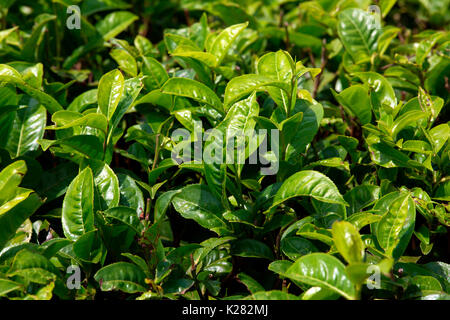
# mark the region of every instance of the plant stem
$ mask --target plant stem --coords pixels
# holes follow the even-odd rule
[[[160,144],[159,140],[160,134],[159,132],[156,136],[156,138],[155,145],[156,143],[155,149],[155,153],[153,162],[151,171],[152,169],[153,171],[156,167],[158,161],[160,150]]]
[[[322,79],[322,75],[324,71],[324,69],[327,63],[326,46],[326,39],[323,39],[322,44],[321,59],[321,63],[320,67],[321,71],[320,72],[315,79],[313,92],[312,94],[312,98],[315,99],[317,95],[319,87],[321,83]]]

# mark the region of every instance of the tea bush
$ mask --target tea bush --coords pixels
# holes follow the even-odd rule
[[[321,0],[309,1],[275,0],[194,1],[124,0],[2,0],[0,7],[0,296],[5,299],[298,299],[302,300],[361,299],[450,299],[450,164],[449,91],[450,64],[449,1],[403,0]]]

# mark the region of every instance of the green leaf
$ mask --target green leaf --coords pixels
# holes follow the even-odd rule
[[[223,20],[225,25],[233,25],[240,22],[249,21],[251,27],[257,29],[257,23],[255,17],[246,12],[245,7],[243,7],[237,3],[231,2],[207,2],[203,4],[210,4],[206,6],[203,9],[211,13],[211,15],[216,16]]]
[[[278,274],[283,277],[288,269],[293,265],[293,262],[286,260],[278,260],[271,262],[268,268],[268,269]]]
[[[376,237],[379,244],[384,250],[386,254],[397,259],[402,255],[408,244],[414,230],[415,216],[416,211],[414,202],[408,194],[401,194],[390,202],[387,212],[383,214],[381,220],[377,223],[376,230]]]
[[[16,70],[8,65],[0,64],[0,81],[2,81],[13,84],[33,98],[37,100],[52,114],[59,110],[63,110],[62,106],[51,96],[31,86],[25,82],[22,78],[21,74]]]
[[[108,121],[110,120],[116,109],[118,104],[122,97],[124,90],[124,79],[122,73],[118,70],[114,70],[104,75],[100,80],[98,91],[98,103],[100,111],[105,115]]]
[[[355,76],[361,79],[369,88],[371,98],[372,106],[376,115],[380,113],[385,108],[389,110],[396,109],[397,105],[397,101],[394,90],[388,80],[381,75],[375,72],[360,72],[355,74]]]
[[[233,150],[233,163],[236,163],[238,167],[238,176],[240,176],[245,161],[249,155],[253,153],[258,146],[256,145],[251,146],[251,143],[246,143],[246,137],[250,133],[252,133],[256,123],[253,118],[259,114],[259,105],[256,99],[256,94],[252,94],[249,98],[238,102],[233,105],[228,112],[226,117],[223,122],[225,126],[227,143],[232,139],[234,139],[234,144],[236,150],[238,146],[246,146],[239,150],[237,150],[235,158]],[[256,139],[255,135],[252,139]],[[227,151],[227,157],[228,155],[228,149]]]
[[[328,229],[318,227],[310,223],[306,223],[300,227],[296,234],[308,239],[321,241],[322,242],[330,246],[334,245],[333,244],[332,234],[330,230]]]
[[[308,240],[300,237],[291,236],[281,239],[281,249],[284,254],[291,260],[295,260],[305,255],[309,254],[313,252],[317,252],[318,250],[314,244]]]
[[[62,110],[57,112],[52,115],[52,120],[56,125],[54,126],[46,127],[47,130],[60,130],[70,128],[77,126],[84,126],[94,128],[101,130],[106,134],[107,128],[107,121],[106,117],[102,114],[96,113],[89,113],[85,115],[78,112],[70,111],[66,110]]]
[[[43,138],[45,125],[47,120],[46,113],[46,109],[40,105],[37,100],[30,98],[32,99],[28,99],[27,105],[23,105],[20,109],[16,111],[12,125],[7,138],[7,142],[5,147],[10,153],[13,158],[24,155],[28,155],[39,148],[38,140]]]
[[[446,201],[450,201],[450,180],[446,180],[448,181],[445,181],[440,184],[439,185],[435,193],[434,198],[434,199],[439,200]]]
[[[116,108],[114,113],[111,118],[110,135],[114,132],[113,131],[118,125],[120,121],[124,115],[132,106],[134,102],[138,96],[143,87],[143,85],[140,78],[133,78],[127,79],[124,83],[124,88],[122,97],[119,102]]]
[[[437,294],[442,294],[443,290],[441,285],[439,281],[435,278],[430,276],[417,275],[412,278],[408,285],[408,287],[405,292],[405,297],[409,299],[420,297],[426,297],[430,295]]]
[[[263,291],[255,293],[244,299],[247,300],[295,300],[299,300],[300,299],[296,296],[283,291],[275,290],[271,290],[273,291]]]
[[[377,222],[381,219],[381,216],[373,214],[369,212],[358,212],[360,213],[355,213],[350,216],[347,220],[347,221],[351,223],[359,230],[363,228],[365,226]]]
[[[4,296],[11,292],[18,290],[22,290],[23,288],[22,284],[10,280],[4,279],[0,279],[0,297]]]
[[[217,58],[217,62],[216,62],[215,66],[219,66],[227,54],[229,50],[233,43],[242,31],[248,26],[248,22],[234,25],[223,30],[215,39],[208,51]]]
[[[68,111],[82,112],[91,105],[93,105],[97,104],[98,90],[99,89],[94,89],[86,91],[75,98],[70,104],[67,108]]]
[[[107,41],[115,37],[123,31],[127,29],[134,21],[138,20],[138,16],[135,15],[130,12],[124,11],[117,11],[109,14],[95,26],[97,30],[103,37],[104,41]]]
[[[178,193],[181,191],[179,190],[171,190],[173,191],[168,191],[159,196],[156,201],[155,206],[155,212],[154,219],[155,223],[162,220],[165,216],[173,197]]]
[[[270,77],[254,74],[248,74],[233,78],[227,85],[225,90],[224,101],[224,107],[227,111],[231,105],[242,98],[250,94],[255,91],[262,90],[266,90],[266,87],[271,86],[277,87],[284,90],[288,94],[290,94],[289,89],[289,85],[283,82],[275,80]]]
[[[95,201],[94,206],[100,210],[105,210],[112,207],[116,207],[119,203],[119,199],[120,195],[118,179],[113,170],[105,163],[98,161],[91,160],[88,163],[93,172],[94,182],[94,189],[95,193],[94,198]]]
[[[110,52],[111,57],[117,62],[121,70],[122,70],[132,77],[136,77],[138,72],[137,69],[137,64],[135,58],[129,53],[125,50],[119,49],[115,49]]]
[[[254,279],[248,275],[242,272],[238,274],[237,277],[241,283],[243,283],[251,293],[262,292],[260,291],[265,291],[265,288],[261,285]]]
[[[51,147],[58,145],[63,146],[62,150],[57,151],[64,151],[68,153],[74,153],[82,156],[88,158],[92,159],[99,160],[103,158],[103,146],[98,137],[93,135],[78,135],[58,140],[47,140],[43,139],[39,140],[40,145],[44,151]]]
[[[22,50],[22,54],[23,60],[32,61],[38,58],[39,51],[39,47],[42,35],[46,29],[46,25],[51,21],[56,19],[57,16],[44,13],[37,17],[40,19],[36,19],[36,23],[30,36],[26,41],[24,45]]]
[[[309,170],[305,170],[296,173],[285,180],[275,196],[271,208],[272,208],[291,198],[302,196],[309,196],[320,201],[337,204],[348,205],[333,182],[326,176],[316,171]]]
[[[381,13],[383,18],[386,17],[389,12],[394,5],[396,4],[397,0],[381,0],[380,3]]]
[[[369,145],[369,149],[371,158],[374,163],[380,166],[388,168],[399,167],[410,167],[409,163],[410,159],[407,155],[381,140],[380,140],[378,136],[371,135],[366,140]]]
[[[122,206],[111,208],[104,212],[104,215],[120,221],[133,229],[138,235],[141,230],[141,226],[139,217],[135,210],[131,208]]]
[[[88,16],[101,11],[119,9],[125,9],[130,7],[130,5],[123,1],[119,0],[120,1],[114,0],[103,0],[99,1],[91,1],[83,2],[82,4],[81,11],[84,15]]]
[[[65,236],[69,239],[75,241],[84,234],[94,230],[94,185],[93,176],[91,168],[88,167],[79,173],[69,186],[63,201],[62,210],[62,225]]]
[[[190,98],[200,103],[204,103],[211,106],[219,112],[222,113],[224,112],[222,103],[215,93],[209,88],[205,85],[197,81],[186,78],[170,78],[164,85],[161,89],[163,93]]]
[[[178,193],[172,198],[172,203],[176,211],[180,213],[185,218],[194,220],[203,227],[211,230],[219,234],[223,233],[228,227],[226,221],[223,219],[222,214],[224,210],[221,203],[209,190],[205,185],[190,185],[183,188],[180,193]]]
[[[312,104],[304,100],[298,100],[294,108],[295,113],[302,112],[303,114],[302,121],[297,129],[293,138],[291,139],[286,151],[286,160],[288,161],[297,157],[302,153],[306,151],[308,146],[312,141],[319,130],[320,124],[324,114],[324,109],[321,104]]]
[[[362,125],[366,124],[371,122],[372,116],[372,111],[370,99],[367,87],[360,85],[354,85],[350,87],[337,94],[334,90],[332,91],[336,99],[342,106],[348,110],[350,110],[352,115],[356,116],[360,121]]]
[[[208,67],[213,68],[217,66],[218,64],[218,58],[212,54],[207,52],[200,51],[200,49],[198,48],[194,48],[187,45],[178,45],[176,49],[171,53],[174,56],[179,57],[183,57],[192,58],[202,62],[203,63],[205,63]]]
[[[231,251],[232,255],[244,257],[261,258],[272,260],[274,259],[272,251],[266,244],[260,241],[253,239],[240,239],[232,243]]]
[[[360,185],[353,188],[344,195],[344,199],[349,203],[349,207],[347,209],[349,216],[355,213],[360,211],[370,205],[374,203],[379,198],[380,192],[380,187],[372,185]]]
[[[174,278],[176,279],[171,279],[165,283],[164,284],[163,289],[166,294],[181,294],[186,291],[194,285],[195,281],[191,279],[181,278]]]
[[[147,291],[147,286],[145,282],[145,274],[139,267],[133,264],[125,262],[118,262],[104,267],[97,272],[94,277],[100,284],[101,289],[104,291],[120,290],[127,293],[143,292]]]
[[[346,274],[344,265],[336,258],[330,255],[322,253],[313,253],[302,257],[297,260],[287,269],[284,275],[293,280],[305,283],[312,286],[317,286],[325,288],[335,292],[339,294],[347,299],[352,300],[356,300],[356,291],[354,286]]]
[[[280,123],[281,133],[283,137],[283,141],[285,145],[290,144],[295,136],[297,135],[298,131],[301,127],[302,122],[303,118],[303,112],[299,112],[289,118],[284,120]]]
[[[134,209],[136,213],[140,214],[140,213],[144,211],[144,198],[141,190],[138,186],[133,178],[127,175],[123,174],[118,174],[117,176],[119,181],[120,191],[120,205],[129,207]]]
[[[391,129],[393,139],[396,140],[396,138],[399,132],[408,126],[412,126],[419,120],[428,118],[428,114],[426,112],[418,111],[410,111],[403,114],[396,119]]]
[[[356,227],[350,223],[345,221],[336,221],[332,227],[332,231],[334,243],[336,247],[341,255],[349,264],[362,262],[364,258],[364,244],[358,231]]]
[[[7,201],[8,201],[15,195],[17,187],[19,186],[23,178],[27,172],[27,166],[25,160],[20,160],[14,162],[3,169],[0,173],[0,205],[2,205]]]
[[[139,256],[131,254],[132,253],[122,253],[122,255],[126,257],[132,261],[135,264],[140,267],[143,272],[149,277],[151,276],[149,270],[149,268],[145,260]]]
[[[183,46],[188,47],[194,50],[199,51],[201,50],[196,44],[195,42],[183,36],[178,35],[167,32],[164,36],[164,41],[166,45],[168,52],[171,53],[175,51],[178,46]]]
[[[366,11],[360,9],[352,8],[340,12],[338,16],[338,24],[337,29],[339,37],[347,52],[352,56],[353,60],[357,63],[370,57],[377,49],[380,26],[375,17]]]
[[[143,80],[145,87],[149,90],[160,89],[169,78],[167,73],[163,66],[155,59],[151,57],[143,57],[142,72],[147,77]]]
[[[84,261],[94,263],[98,263],[101,259],[103,255],[105,250],[103,242],[98,233],[99,232],[95,230],[86,233],[79,237],[73,245],[73,250],[77,257]]]
[[[52,281],[56,280],[57,276],[59,273],[55,266],[46,258],[40,254],[34,253],[26,249],[24,249],[17,253],[14,259],[10,269],[7,274],[10,276],[19,276],[25,279],[26,281],[45,285]]]
[[[367,279],[371,274],[371,273],[367,271],[370,270],[370,264],[363,262],[355,262],[346,266],[346,272],[348,276],[351,280],[354,283],[360,286],[364,284],[366,282],[367,284]]]
[[[432,49],[435,45],[437,41],[438,40],[444,35],[438,31],[431,36],[421,41],[415,46],[416,52],[416,63],[421,67]]]
[[[225,161],[225,148],[226,128],[227,122],[223,121],[217,127],[215,131],[212,131],[205,141],[203,155],[203,165],[205,174],[205,178],[208,186],[216,198],[223,200],[225,198],[226,186],[226,176],[227,166]],[[197,137],[197,139],[201,139],[201,137]]]
[[[4,247],[7,242],[16,234],[16,231],[24,222],[27,219],[41,206],[43,202],[36,193],[31,193],[28,197],[19,203],[9,210],[5,212],[0,213],[0,251]],[[0,181],[2,181],[1,176]],[[13,183],[11,179],[10,181]]]
[[[431,139],[430,143],[432,143],[433,147],[435,153],[439,152],[448,140],[450,136],[450,127],[448,123],[444,123],[444,124],[439,125],[432,128],[429,132],[429,136]]]
[[[293,76],[294,68],[293,61],[289,54],[285,51],[279,50],[280,51],[267,53],[258,60],[257,71],[258,69],[258,74],[269,77],[273,78],[275,80],[289,84]],[[282,106],[287,113],[290,107],[290,103],[288,94],[280,88],[272,87],[267,89],[270,95],[278,105]]]
[[[317,166],[331,167],[334,168],[342,168],[343,170],[350,171],[349,164],[347,161],[343,161],[341,158],[337,157],[331,157],[333,158],[329,158],[321,160],[320,160],[310,163],[306,166],[305,165],[304,169],[311,169]]]

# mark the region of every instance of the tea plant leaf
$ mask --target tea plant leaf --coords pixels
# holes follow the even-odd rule
[[[289,85],[283,82],[274,80],[272,78],[260,75],[252,74],[245,75],[233,78],[227,85],[225,90],[224,105],[225,110],[228,110],[231,105],[240,99],[250,94],[255,91],[260,90],[265,90],[266,87],[270,86],[274,86],[279,88],[283,90],[287,93],[289,93]]]
[[[248,22],[245,23],[237,24],[229,27],[225,29],[217,36],[208,51],[217,58],[215,65],[216,66],[220,65],[223,60],[228,52],[233,43],[242,31],[248,26]]]
[[[41,206],[43,202],[36,193],[31,193],[22,201],[7,211],[0,213],[0,250],[4,248],[5,244],[14,236],[17,230],[22,224],[27,219]]]
[[[97,272],[94,277],[100,284],[102,291],[120,290],[124,292],[131,293],[142,292],[146,291],[145,274],[140,268],[133,264],[125,262],[118,262],[104,267]]]
[[[57,112],[52,115],[52,121],[57,125],[53,126],[46,127],[47,130],[61,130],[71,128],[77,126],[85,126],[98,129],[106,133],[108,124],[106,117],[102,114],[95,113],[91,113],[84,115],[77,112],[63,110]]]
[[[17,187],[19,186],[23,179],[23,178],[27,172],[27,166],[25,160],[18,160],[4,168],[2,170],[0,173],[0,203],[3,204],[11,198],[16,192]]]
[[[0,80],[15,85],[20,89],[29,95],[37,100],[51,113],[55,113],[55,112],[63,109],[61,105],[51,96],[47,94],[40,90],[36,89],[25,82],[19,72],[18,72],[13,68],[7,65],[0,64]]]
[[[118,49],[113,49],[110,54],[113,59],[117,62],[121,70],[122,70],[128,74],[133,77],[136,77],[138,72],[137,62],[131,54],[124,50]]]
[[[208,104],[221,113],[223,113],[223,108],[222,103],[215,93],[209,88],[205,85],[197,81],[185,78],[170,78],[164,85],[161,89],[163,93],[190,98],[198,102]]]
[[[364,257],[364,245],[360,235],[358,231],[355,226],[348,222],[344,221],[335,222],[332,227],[333,240],[339,252],[345,259],[349,263],[358,263],[363,261]]]
[[[309,196],[320,201],[337,204],[348,205],[339,192],[337,188],[331,180],[323,174],[316,171],[308,170],[304,170],[296,173],[284,181],[274,198],[271,208],[277,206],[288,199],[301,196]]]
[[[0,279],[0,296],[6,296],[7,294],[16,290],[22,290],[23,288],[22,284],[10,280],[4,279]]]
[[[79,237],[73,245],[73,250],[77,257],[84,261],[94,263],[98,263],[101,259],[105,249],[102,240],[98,234],[98,231],[91,231],[86,233]]]
[[[102,77],[99,83],[98,96],[98,103],[100,111],[105,115],[108,121],[110,120],[116,109],[118,104],[122,97],[124,90],[124,78],[121,72],[117,70],[113,70]]]
[[[385,107],[393,109],[396,109],[397,105],[397,100],[393,89],[391,84],[382,76],[374,72],[366,72],[362,73],[354,73],[359,78],[369,87],[372,105],[372,108],[375,108],[374,112],[379,112]]]
[[[43,256],[37,253],[34,253],[26,249],[23,249],[15,256],[11,268],[8,273],[9,276],[18,276],[25,279],[27,281],[43,285],[47,284],[56,279],[59,273],[55,266],[47,259]]]
[[[145,87],[149,90],[160,89],[169,78],[168,74],[162,65],[155,59],[151,57],[143,57],[142,73],[147,76],[144,80]]]
[[[65,236],[69,239],[75,241],[87,232],[94,230],[94,184],[92,171],[89,167],[81,171],[68,187],[62,206],[62,224]]]
[[[91,160],[88,164],[93,171],[94,185],[94,206],[100,210],[105,210],[109,208],[117,206],[119,203],[120,192],[119,189],[119,182],[117,177],[112,169],[105,163],[98,161]]]
[[[366,124],[371,122],[372,116],[372,111],[370,99],[367,88],[361,85],[354,85],[344,90],[338,94],[333,91],[333,93],[337,101],[344,107],[350,110],[352,114],[358,117],[362,125]]]
[[[292,59],[288,53],[281,50],[276,52],[271,52],[266,54],[259,59],[257,67],[258,69],[258,74],[269,77],[281,82],[285,82],[290,85],[294,70],[294,63]],[[273,98],[278,105],[282,105],[287,112],[290,106],[289,95],[282,89],[272,87],[267,89],[269,93]]]
[[[225,232],[228,227],[226,222],[222,216],[223,208],[220,200],[213,196],[213,195],[205,185],[189,185],[181,190],[181,192],[175,195],[172,200],[172,203],[176,211],[177,211],[185,218],[194,220],[203,227],[214,231],[219,234]]]
[[[413,201],[410,196],[406,194],[407,195],[400,195],[391,202],[387,211],[382,217],[380,221],[377,223],[376,232],[377,241],[385,251],[387,255],[393,256],[395,258],[399,258],[405,249],[412,235],[414,229],[416,208]]]
[[[305,283],[309,285],[322,287],[333,291],[350,300],[356,299],[356,291],[354,286],[346,274],[344,265],[336,258],[330,255],[322,253],[313,253],[302,257],[295,261],[285,272],[285,276],[294,280]]]
[[[37,100],[30,99],[29,104],[16,111],[10,132],[9,131],[8,141],[5,147],[13,157],[17,157],[29,154],[39,148],[38,140],[44,137],[44,129],[47,118],[46,115],[46,111],[44,107],[38,104]]]
[[[139,217],[135,210],[131,208],[122,206],[111,208],[104,212],[105,216],[110,217],[122,222],[130,227],[137,233],[139,233],[141,228],[140,227],[140,222]]]
[[[231,249],[232,254],[238,256],[244,257],[263,258],[267,259],[272,260],[273,258],[272,250],[266,245],[264,243],[254,239],[243,239],[233,242]]]
[[[346,50],[351,55],[355,62],[357,62],[370,57],[372,53],[376,52],[379,35],[379,23],[376,22],[375,17],[367,12],[360,9],[352,8],[340,12],[338,16],[338,35]]]
[[[102,35],[104,40],[107,41],[115,37],[130,26],[134,21],[138,20],[138,17],[130,12],[124,11],[119,11],[117,12],[113,12],[109,14],[101,21],[96,25],[96,28],[101,35]]]
[[[178,45],[176,49],[172,52],[172,55],[178,57],[183,57],[192,58],[202,62],[203,63],[205,63],[208,67],[213,68],[217,66],[218,64],[218,57],[210,53],[201,51],[197,48],[193,48],[187,45]]]

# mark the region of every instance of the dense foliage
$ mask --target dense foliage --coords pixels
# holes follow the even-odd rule
[[[450,152],[449,135],[450,19],[449,0],[322,0],[306,1],[284,0],[142,0],[2,0],[0,10],[0,298],[13,299],[450,299]],[[188,155],[213,149],[216,161],[185,161]],[[235,135],[244,147],[223,153],[223,141]],[[252,130],[259,134],[256,147],[243,133]],[[187,141],[175,136],[175,132],[188,132]],[[247,163],[224,161],[224,156],[243,160]],[[81,8],[81,18],[71,5]],[[267,150],[256,151],[265,142]],[[249,159],[258,152],[257,162]]]

